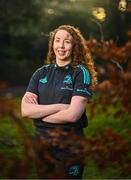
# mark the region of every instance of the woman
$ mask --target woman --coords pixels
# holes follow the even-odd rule
[[[49,137],[49,132],[54,132],[52,131],[58,129],[62,132],[73,133],[80,137],[84,136],[83,132],[83,128],[87,125],[85,110],[86,104],[92,94],[91,86],[94,86],[96,83],[96,74],[93,62],[88,50],[84,39],[82,35],[79,30],[72,26],[68,25],[62,25],[50,33],[49,46],[49,51],[47,57],[47,64],[38,69],[32,76],[28,86],[27,91],[24,96],[22,100],[22,104],[21,109],[23,117],[33,118],[35,126],[36,133],[36,137],[40,137],[43,136],[46,140],[50,140],[53,142],[54,137]],[[83,167],[81,163],[76,161],[76,163],[65,165],[65,174],[62,178],[79,179],[82,177]],[[54,158],[61,162],[69,159],[69,151],[65,148],[61,150],[59,147],[52,148],[51,152]]]

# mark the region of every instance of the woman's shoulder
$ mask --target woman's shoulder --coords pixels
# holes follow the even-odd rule
[[[50,64],[46,64],[36,69],[35,73],[42,73],[40,72],[46,71],[53,65]]]
[[[44,74],[48,71],[48,67],[51,65],[44,65],[40,67],[35,70],[32,75],[34,77],[39,77],[44,75],[42,74]]]
[[[81,73],[79,72],[84,73],[89,73],[89,72],[86,66],[81,64],[78,64],[75,69],[76,74],[77,73]]]
[[[82,78],[85,84],[89,84],[90,82],[90,75],[88,70],[84,65],[80,64],[78,64],[75,69],[75,75],[74,73],[75,77],[79,77],[81,80]]]

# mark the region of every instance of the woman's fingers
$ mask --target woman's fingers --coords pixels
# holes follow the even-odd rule
[[[26,103],[38,104],[36,97],[30,96],[25,96],[24,98]]]

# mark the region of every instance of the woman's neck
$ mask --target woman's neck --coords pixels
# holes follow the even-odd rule
[[[71,63],[71,60],[65,61],[56,60],[56,64],[61,67],[63,66],[67,66],[66,65]]]

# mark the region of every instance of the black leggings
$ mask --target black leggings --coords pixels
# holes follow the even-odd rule
[[[82,148],[80,144],[80,139],[84,137],[84,134],[82,129],[73,130],[69,129],[62,128],[51,128],[45,127],[42,131],[38,131],[36,132],[35,143],[36,155],[37,169],[38,175],[40,179],[82,179],[83,169],[83,159],[81,159],[80,149]]]

